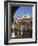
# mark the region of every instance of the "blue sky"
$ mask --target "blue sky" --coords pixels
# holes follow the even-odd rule
[[[21,16],[27,14],[28,13],[31,17],[32,15],[32,6],[20,6],[16,11],[14,15],[17,16]]]

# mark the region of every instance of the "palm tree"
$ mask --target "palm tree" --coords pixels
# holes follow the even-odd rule
[[[21,37],[23,34],[23,25],[21,23]]]
[[[13,35],[12,33],[13,37],[15,37],[14,28],[15,30],[15,25],[16,24],[12,23]]]

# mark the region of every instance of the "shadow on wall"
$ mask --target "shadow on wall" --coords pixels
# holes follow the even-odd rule
[[[10,27],[11,23],[14,21],[13,16],[15,12],[19,7],[11,7],[11,9],[9,5],[8,14],[8,42],[11,38],[12,32],[10,31],[12,31]],[[10,10],[9,11],[9,9],[10,9]]]

